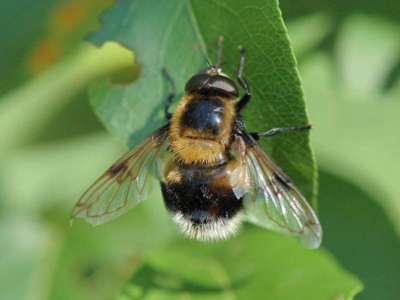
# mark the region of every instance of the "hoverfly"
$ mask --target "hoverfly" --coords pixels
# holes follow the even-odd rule
[[[244,218],[260,225],[299,237],[305,247],[318,248],[322,237],[321,226],[314,211],[293,183],[262,149],[257,142],[258,138],[271,136],[281,133],[308,130],[310,126],[271,129],[265,132],[249,133],[246,129],[240,114],[251,98],[250,88],[243,75],[245,56],[244,48],[240,46],[240,59],[237,71],[237,80],[244,93],[240,100],[237,84],[227,75],[223,73],[220,67],[222,47],[222,38],[219,39],[216,64],[192,76],[186,84],[185,93],[173,114],[168,111],[175,96],[175,85],[168,73],[163,69],[163,74],[171,85],[171,92],[166,99],[165,114],[167,124],[157,130],[138,146],[128,152],[113,164],[83,195],[74,208],[72,217],[81,218],[94,225],[101,224],[119,216],[145,199],[151,177],[156,177],[159,181],[165,205],[173,220],[184,234],[197,240],[215,240],[228,238],[237,232]]]

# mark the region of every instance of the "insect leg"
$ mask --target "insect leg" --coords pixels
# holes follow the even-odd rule
[[[168,81],[170,85],[170,91],[166,98],[164,111],[166,119],[169,120],[171,119],[172,115],[169,111],[171,105],[173,100],[176,95],[176,89],[175,84],[171,76],[165,68],[163,68],[162,71],[162,73],[166,81]]]
[[[297,127],[277,128],[273,128],[265,132],[262,132],[250,133],[252,137],[256,139],[257,140],[261,137],[268,137],[277,135],[282,133],[293,132],[310,130],[312,126],[309,124],[301,127]]]
[[[237,104],[236,108],[239,113],[247,104],[251,99],[251,94],[249,86],[246,80],[243,76],[243,72],[245,61],[245,49],[241,46],[239,47],[240,55],[240,59],[238,68],[237,73],[237,79],[240,85],[244,90],[245,94],[244,95]]]

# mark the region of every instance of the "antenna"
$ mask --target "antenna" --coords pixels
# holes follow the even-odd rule
[[[203,54],[203,56],[209,68],[212,67],[212,64],[209,58],[206,54]]]
[[[222,55],[223,43],[224,39],[222,35],[220,37],[219,35],[217,46],[216,62],[215,67],[218,68],[219,68],[221,64]]]

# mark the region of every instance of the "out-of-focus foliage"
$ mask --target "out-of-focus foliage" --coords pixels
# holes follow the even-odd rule
[[[398,136],[400,103],[400,81],[396,80],[394,85],[389,88],[385,87],[395,62],[400,59],[400,38],[398,34],[400,26],[364,16],[356,16],[349,19],[342,25],[335,48],[337,61],[324,53],[318,53],[304,63],[301,69],[309,98],[309,107],[311,114],[316,116],[312,119],[317,125],[314,131],[316,147],[324,161],[330,162],[330,168],[352,177],[354,181],[362,184],[367,180],[375,181],[385,194],[389,196],[387,201],[381,201],[400,229],[399,217],[400,211],[400,192],[398,182],[398,149],[400,149],[400,136]]]
[[[0,128],[10,134],[5,134],[0,137],[0,151],[5,152],[21,145],[30,143],[40,135],[40,129],[51,119],[52,115],[67,105],[71,98],[87,85],[88,82],[100,76],[122,68],[134,60],[130,52],[114,43],[105,44],[101,50],[85,45],[71,58],[59,63],[47,72],[12,92],[5,95],[0,103]],[[35,113],[29,113],[36,110],[41,104],[45,107]],[[24,120],[24,126],[21,126],[21,120]]]
[[[313,126],[312,139],[321,166],[319,214],[325,231],[322,251],[303,250],[290,238],[246,226],[237,238],[220,244],[206,245],[188,241],[178,236],[160,201],[147,201],[128,214],[109,224],[94,228],[78,222],[69,227],[69,213],[80,193],[123,152],[110,135],[102,132],[88,104],[86,85],[95,79],[122,69],[132,72],[132,53],[113,44],[99,50],[83,44],[82,39],[95,29],[99,12],[112,4],[111,0],[76,0],[8,1],[0,3],[0,134],[0,245],[3,253],[0,259],[0,299],[141,299],[175,299],[178,295],[186,298],[295,299],[307,294],[307,299],[350,299],[364,285],[364,290],[354,299],[371,300],[398,300],[400,296],[398,284],[400,265],[399,225],[400,205],[396,171],[399,165],[396,155],[399,144],[398,134],[399,62],[398,14],[400,6],[396,1],[346,1],[282,0],[283,15],[289,22],[290,39],[295,48],[306,93],[306,102]],[[243,32],[223,27],[230,17],[219,13],[219,8],[202,13],[207,16],[198,23],[201,32],[211,23],[228,31],[225,68],[232,73],[237,59],[236,45]],[[176,38],[164,60],[181,87],[189,71],[180,69],[181,51],[199,56],[199,49],[189,49]],[[192,18],[209,5],[221,5],[228,11],[242,10],[244,16],[253,9],[241,3],[239,8],[226,1],[194,1]],[[136,102],[142,107],[151,101],[160,106],[165,88],[157,69],[157,96],[142,95]],[[251,126],[258,129],[282,124],[261,115],[262,122],[252,118],[253,111],[249,111]],[[267,86],[271,78],[259,83],[251,62],[252,40],[244,39],[250,46],[248,53],[250,80]],[[92,90],[94,95],[107,90],[111,83],[101,80]],[[271,22],[253,17],[252,23],[271,29]],[[205,40],[210,51],[214,51],[214,35],[209,33]],[[268,97],[256,99],[258,108],[272,103]],[[255,41],[258,37],[257,30],[244,26]],[[142,51],[159,51],[146,46],[137,53],[139,65]],[[239,16],[234,23],[247,24]],[[272,73],[268,67],[256,73]],[[151,198],[160,199],[156,190]],[[272,57],[275,52],[271,50],[265,57]],[[276,85],[269,85],[268,90],[274,90]],[[282,139],[292,141],[292,135]],[[264,6],[266,13],[272,8]]]
[[[17,2],[4,0],[1,4],[1,49],[0,63],[2,71],[0,78],[0,130],[1,134],[0,159],[0,214],[1,222],[0,243],[3,253],[0,262],[0,299],[45,299],[50,296],[58,263],[58,257],[64,241],[64,233],[68,226],[69,210],[74,201],[93,175],[105,168],[105,160],[113,158],[120,153],[109,137],[96,135],[75,140],[76,136],[86,132],[98,131],[100,127],[89,109],[84,91],[89,81],[132,63],[132,54],[114,45],[108,45],[100,51],[82,43],[82,39],[97,22],[97,15],[106,5],[106,1],[83,1],[65,2],[57,1]],[[68,20],[74,16],[72,6],[85,12],[82,20],[66,30],[66,24],[60,24],[57,29],[55,23],[63,21],[61,15]],[[51,58],[51,53],[37,51],[39,45],[48,39],[58,43],[59,56]],[[31,68],[34,61],[37,69]],[[62,137],[71,139],[63,141]]]
[[[285,18],[290,19],[296,18],[309,15],[316,13],[323,13],[331,16],[338,21],[336,23],[339,25],[341,21],[350,15],[362,13],[367,15],[384,17],[392,21],[399,22],[398,16],[400,11],[398,2],[390,0],[355,0],[351,1],[343,0],[337,0],[333,1],[327,0],[303,0],[299,1],[285,0],[281,0],[280,4],[284,14]]]
[[[55,0],[31,1],[24,0],[20,1],[3,1],[0,5],[0,21],[2,42],[0,46],[0,67],[2,71],[0,75],[0,94],[16,86],[23,80],[29,79],[46,69],[51,65],[73,52],[87,33],[96,27],[98,15],[102,10],[111,5],[112,0],[71,0],[67,1]]]
[[[296,53],[296,57],[302,59],[304,55],[308,53],[318,47],[322,40],[329,34],[332,29],[332,20],[329,16],[322,14],[313,14],[315,15],[310,15],[299,18],[293,21],[288,24],[288,30],[290,33],[290,38],[291,44]]]
[[[397,157],[400,146],[400,136],[396,133],[400,125],[398,115],[400,111],[400,89],[398,78],[393,78],[393,71],[400,56],[400,48],[399,25],[377,18],[358,15],[347,18],[341,26],[335,41],[334,56],[329,52],[320,50],[302,61],[300,68],[304,83],[312,121],[315,125],[312,136],[319,160],[324,169],[339,175],[334,176],[326,171],[322,173],[320,191],[321,204],[320,209],[321,217],[325,230],[325,245],[337,258],[363,281],[366,290],[356,299],[397,299],[400,294],[398,283],[400,264],[399,217],[400,196],[397,181],[397,170],[400,166]]]
[[[46,18],[39,17],[48,15],[56,4],[56,0],[33,1],[25,0],[20,1],[2,1],[0,5],[0,19],[1,35],[2,41],[0,45],[0,68],[2,71],[0,75],[0,93],[17,86],[22,79],[28,78],[22,70],[26,65],[25,58],[32,49],[34,44],[43,33],[45,26]]]
[[[312,251],[302,248],[292,239],[257,228],[248,226],[237,237],[228,241],[214,244],[207,244],[181,239],[174,241],[169,245],[147,255],[138,269],[122,292],[121,299],[175,299],[187,296],[191,299],[224,299],[228,298],[245,299],[263,299],[267,296],[277,300],[294,299],[333,299],[337,298],[350,299],[361,290],[361,285],[348,273],[340,268],[326,251]]]
[[[368,300],[381,299],[397,299],[400,293],[400,289],[397,279],[400,275],[400,261],[399,257],[400,241],[394,227],[379,202],[387,199],[387,196],[374,191],[370,192],[365,191],[378,186],[374,184],[368,187],[364,186],[358,187],[356,182],[328,172],[324,167],[320,174],[320,214],[325,232],[325,246],[348,270],[357,275],[364,284],[364,290],[356,299]]]

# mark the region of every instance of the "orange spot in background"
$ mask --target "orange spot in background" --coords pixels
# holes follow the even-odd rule
[[[56,8],[51,18],[52,22],[51,23],[55,25],[58,30],[63,30],[68,32],[72,31],[77,27],[84,21],[86,17],[88,12],[86,8],[82,4],[74,3],[70,3],[63,5]]]
[[[29,57],[28,64],[30,72],[36,74],[46,69],[50,65],[54,63],[61,55],[61,50],[59,45],[56,41],[52,40],[45,40],[40,42]]]
[[[45,17],[48,18],[48,28],[44,39],[38,40],[36,45],[27,57],[26,66],[28,74],[35,75],[45,70],[49,66],[54,63],[67,53],[69,48],[72,44],[72,42],[76,43],[75,36],[81,35],[80,30],[85,29],[88,24],[93,21],[91,17],[96,17],[105,7],[109,7],[115,0],[70,0],[66,3],[56,4],[51,13]]]

